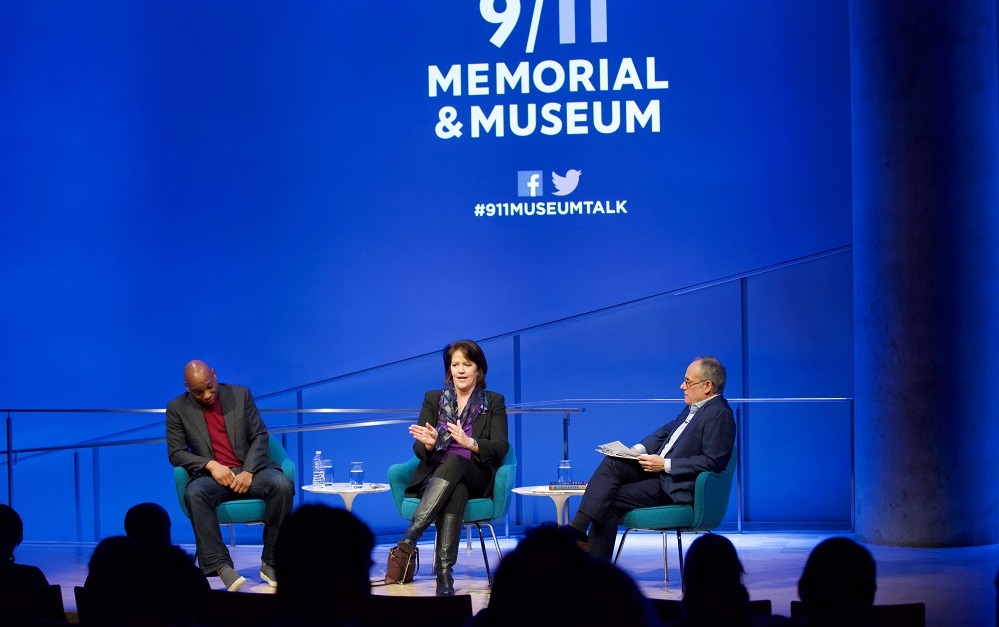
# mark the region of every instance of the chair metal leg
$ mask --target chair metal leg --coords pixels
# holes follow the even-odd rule
[[[236,544],[235,527],[235,523],[220,523],[229,526],[230,536],[230,547],[235,548]],[[263,522],[259,521],[251,521],[243,523],[247,526],[263,525]]]
[[[619,544],[618,549],[615,555],[613,562],[616,566],[624,545],[626,539],[628,535],[632,529],[627,527],[623,534]]]
[[[495,548],[498,555],[498,559],[502,560],[502,554],[500,546],[494,529],[490,522],[484,524],[486,524],[489,528],[493,538]]]
[[[485,545],[482,525],[487,526],[490,530],[496,551],[499,559],[502,560],[502,553],[495,530],[490,522],[465,522],[464,525],[466,529],[466,549],[471,552],[471,531],[474,525],[478,533],[482,553],[487,574],[487,577],[490,587],[492,582],[491,570]]]
[[[681,578],[681,591],[685,590],[684,586],[683,571],[683,557],[681,536],[681,532],[678,528],[676,531],[677,536],[677,540],[679,561],[680,572]],[[664,546],[665,544],[665,532],[664,534]]]
[[[636,530],[643,531],[649,531],[661,534],[663,543],[664,582],[669,582],[668,573],[667,542],[667,530],[648,529],[627,528],[622,535],[617,551],[612,562],[616,565],[622,552],[625,541],[629,533]],[[682,553],[681,555],[681,570],[682,568]],[[682,582],[682,574],[681,579]]]
[[[669,583],[668,572],[667,542],[667,534],[666,530],[661,532],[662,539],[663,553],[664,575],[664,582]]]
[[[474,524],[478,532],[482,553],[487,574],[487,579],[490,586],[492,585],[493,581],[487,553],[481,523],[475,522]],[[490,529],[493,535],[494,542],[496,545],[498,551],[499,549],[498,544],[498,540],[496,539],[495,532],[490,523],[485,523]]]

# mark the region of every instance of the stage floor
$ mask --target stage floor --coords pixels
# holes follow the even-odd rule
[[[877,562],[878,576],[877,604],[924,602],[927,608],[927,624],[933,626],[983,626],[996,624],[996,598],[995,579],[999,565],[999,545],[971,548],[941,549],[911,549],[870,545],[870,549]],[[809,553],[816,544],[830,535],[806,533],[747,533],[726,535],[735,544],[746,570],[745,582],[753,599],[771,599],[775,614],[789,615],[790,602],[797,599],[797,581]],[[618,565],[634,578],[648,598],[681,598],[675,534],[668,539],[670,582],[663,582],[660,535],[631,533]],[[61,584],[67,611],[75,612],[76,606],[72,588],[83,584],[94,544],[24,542],[15,553],[18,562],[39,566],[52,584]],[[479,544],[475,537],[469,552],[464,545],[454,572],[457,592],[471,594],[475,612],[488,604],[489,590]],[[435,588],[430,561],[433,551],[433,534],[431,530],[420,544],[425,560],[415,582],[409,585],[376,586],[372,590],[374,594],[413,595],[433,595]],[[258,577],[260,545],[240,545],[231,550],[237,569],[249,580],[238,593],[273,593]],[[383,576],[389,545],[382,545],[375,548],[372,578]],[[491,542],[487,540],[491,567],[495,570],[498,561]],[[516,545],[516,539],[500,539],[502,550],[509,551]],[[214,588],[222,588],[219,578],[208,579]],[[684,535],[685,549],[696,536]],[[183,545],[192,554],[194,546]]]

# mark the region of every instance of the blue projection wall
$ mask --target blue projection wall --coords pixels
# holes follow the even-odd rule
[[[850,245],[850,138],[847,10],[841,1],[705,3],[607,0],[460,1],[428,3],[334,2],[8,3],[0,9],[0,289],[0,407],[161,407],[181,389],[180,369],[195,356],[219,366],[222,379],[249,384],[258,395],[435,351],[454,337],[488,338]],[[730,362],[761,359],[740,384],[752,391],[753,375],[766,379],[814,335],[840,346],[852,339],[848,318],[821,311],[823,298],[849,299],[849,264],[827,273],[818,264],[803,284],[829,279],[836,290],[805,299],[804,309],[774,311],[763,301],[743,330],[738,299],[725,302],[737,319],[718,348]],[[549,351],[566,351],[555,332],[527,340],[524,360],[523,401],[563,398],[597,372],[607,395],[664,396],[710,330],[673,313],[630,323],[641,337],[681,322],[689,344],[650,348],[670,354],[646,374],[656,386],[637,386],[607,349],[573,382],[559,381]],[[19,421],[19,443],[84,439],[131,426],[126,420],[73,422]],[[814,334],[787,329],[795,344],[771,350],[756,342],[755,329],[786,329],[809,306],[828,324]],[[386,376],[382,386],[413,404],[439,380],[436,356],[418,378]],[[801,389],[850,395],[815,365],[801,374]],[[347,391],[321,404],[343,406],[384,405]],[[598,318],[588,337],[614,345]],[[133,497],[130,491],[112,504],[108,520]],[[852,355],[837,355],[839,372],[852,368]],[[160,448],[137,455],[154,459],[161,474]],[[398,435],[390,459],[408,445]],[[586,350],[587,340],[573,337],[573,350]]]

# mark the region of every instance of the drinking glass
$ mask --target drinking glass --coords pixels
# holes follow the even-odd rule
[[[364,471],[363,462],[355,461],[351,463],[349,473],[349,480],[352,489],[362,489],[364,482]]]
[[[557,483],[561,484],[570,483],[572,480],[572,470],[570,460],[566,459],[559,462],[557,479]]]
[[[322,465],[324,473],[324,480],[325,486],[329,487],[333,485],[334,481],[334,468],[333,463],[331,459],[322,459]]]

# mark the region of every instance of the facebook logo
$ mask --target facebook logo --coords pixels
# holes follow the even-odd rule
[[[543,195],[543,182],[542,171],[518,171],[518,197],[539,197]]]

